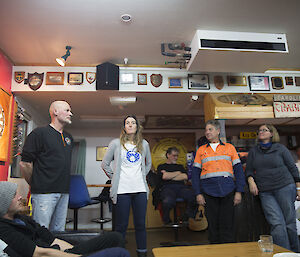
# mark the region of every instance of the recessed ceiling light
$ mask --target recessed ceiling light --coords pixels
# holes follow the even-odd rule
[[[131,21],[131,19],[132,19],[130,14],[125,14],[121,15],[121,19],[123,22],[127,22],[126,23]]]

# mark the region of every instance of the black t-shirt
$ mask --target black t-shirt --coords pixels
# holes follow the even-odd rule
[[[184,184],[184,181],[165,180],[162,179],[162,175],[161,170],[166,170],[168,172],[172,172],[179,171],[183,173],[186,173],[186,171],[182,165],[178,164],[169,164],[166,163],[159,165],[157,169],[158,175],[160,176],[161,180],[161,185],[176,184]]]
[[[73,140],[72,136],[68,133],[64,131],[62,134],[49,125],[48,126],[35,129],[27,137],[23,148],[22,157],[22,161],[27,162],[33,162],[33,169],[31,189],[32,193],[69,193],[70,173],[71,159]]]

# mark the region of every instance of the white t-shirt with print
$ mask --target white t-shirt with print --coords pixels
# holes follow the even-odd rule
[[[126,150],[122,146],[121,153],[121,168],[119,184],[118,189],[118,194],[131,193],[142,192],[146,192],[146,190],[143,179],[141,166],[142,164],[141,158],[141,154],[136,151],[136,146],[130,143],[125,144]]]

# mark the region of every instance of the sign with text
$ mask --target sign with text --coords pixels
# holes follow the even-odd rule
[[[296,117],[300,117],[300,102],[273,102],[275,118],[279,118]]]
[[[240,139],[255,139],[257,136],[257,132],[240,132]]]
[[[293,95],[288,95],[274,94],[273,97],[274,102],[300,102],[300,95],[297,94]]]

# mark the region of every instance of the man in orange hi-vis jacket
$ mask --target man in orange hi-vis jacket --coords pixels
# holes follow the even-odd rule
[[[192,176],[192,184],[196,194],[198,204],[205,206],[205,211],[208,222],[209,239],[210,243],[227,243],[235,241],[234,234],[234,206],[240,203],[242,198],[241,194],[244,190],[245,182],[245,177],[239,157],[234,146],[228,143],[223,143],[220,139],[220,123],[216,120],[211,120],[206,123],[205,131],[205,135],[209,142],[198,149],[193,165]]]

